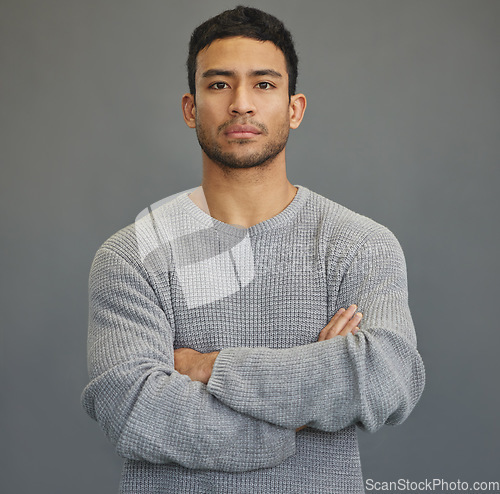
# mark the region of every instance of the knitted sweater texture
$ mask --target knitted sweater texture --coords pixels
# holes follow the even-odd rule
[[[416,346],[416,338],[408,304],[405,260],[399,244],[390,230],[299,185],[296,195],[286,209],[270,219],[246,229],[222,223],[199,209],[184,192],[172,200],[144,212],[135,222],[112,236],[99,248],[91,267],[88,353],[90,381],[81,397],[85,409],[100,425],[125,461],[120,488],[122,493],[239,493],[339,494],[364,492],[355,426],[373,432],[385,424],[399,424],[410,414],[424,387],[424,368]],[[207,386],[175,371],[173,349],[187,346],[201,352],[220,351]],[[364,316],[358,334],[317,342],[319,333],[338,309],[356,303]]]

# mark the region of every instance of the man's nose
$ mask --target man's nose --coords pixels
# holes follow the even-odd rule
[[[253,102],[251,92],[247,89],[243,87],[239,87],[234,90],[232,100],[229,108],[229,112],[233,115],[237,115],[254,114],[256,109]]]

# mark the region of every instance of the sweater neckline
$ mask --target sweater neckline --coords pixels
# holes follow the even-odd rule
[[[239,227],[231,224],[225,223],[211,216],[197,206],[188,196],[194,190],[192,189],[180,195],[178,199],[178,204],[187,212],[209,228],[214,228],[229,235],[240,237],[245,236],[253,236],[284,225],[293,219],[304,206],[311,192],[306,187],[299,185],[293,185],[298,188],[295,196],[285,209],[276,215],[268,219],[247,228]]]

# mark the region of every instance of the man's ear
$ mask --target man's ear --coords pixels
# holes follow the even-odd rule
[[[290,111],[290,128],[294,129],[298,128],[303,118],[307,103],[305,95],[300,93],[291,96],[290,101],[289,107]]]
[[[196,128],[196,119],[195,114],[196,116],[195,105],[195,98],[193,94],[184,94],[182,98],[182,110],[184,119],[188,127],[192,128]]]

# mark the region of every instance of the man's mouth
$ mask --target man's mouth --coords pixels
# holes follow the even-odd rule
[[[263,133],[257,128],[251,125],[241,125],[235,124],[231,125],[224,130],[224,134],[228,137],[234,139],[239,139],[252,138]]]

